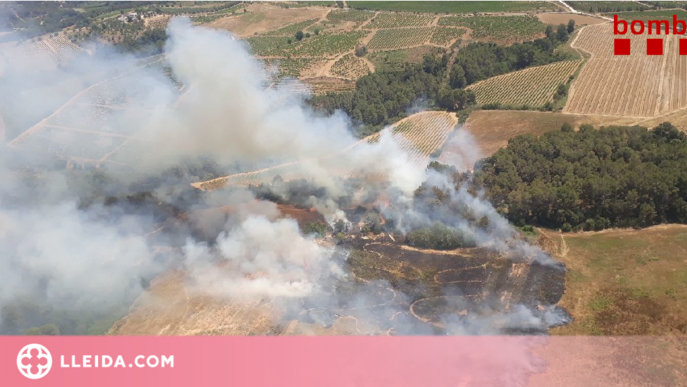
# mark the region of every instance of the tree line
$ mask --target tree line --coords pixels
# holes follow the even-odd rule
[[[531,135],[521,135],[510,140],[507,146],[479,163],[476,167],[474,183],[486,188],[488,199],[516,225],[531,224],[565,231],[582,230],[599,230],[612,227],[644,227],[662,223],[687,223],[687,136],[669,123],[663,123],[650,130],[637,126],[630,127],[610,126],[595,130],[591,125],[582,125],[577,132],[567,123],[560,130],[549,132],[538,138]]]
[[[477,102],[474,93],[464,87],[483,79],[533,66],[542,65],[569,59],[568,54],[555,52],[555,48],[567,41],[574,27],[573,22],[556,28],[548,26],[545,37],[529,42],[517,43],[509,47],[504,47],[491,43],[472,43],[458,51],[453,65],[449,68],[449,55],[425,55],[423,62],[415,64],[406,63],[399,68],[383,69],[371,74],[359,78],[354,91],[313,96],[308,102],[315,108],[330,114],[337,110],[342,110],[348,114],[359,129],[359,136],[368,135],[402,118],[415,106],[426,108],[439,108],[451,111],[458,111],[472,106]]]

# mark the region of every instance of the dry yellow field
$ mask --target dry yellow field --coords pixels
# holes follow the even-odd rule
[[[262,3],[253,3],[246,8],[248,13],[237,16],[230,16],[216,20],[206,25],[213,28],[228,30],[241,37],[246,37],[275,30],[296,23],[301,22],[315,18],[320,19],[324,18],[329,10],[325,8],[309,8],[305,7],[299,8],[284,8],[273,5]]]
[[[657,35],[628,35],[631,39],[631,56],[615,56],[613,52],[614,40],[612,22],[584,27],[571,47],[591,53],[591,57],[571,86],[565,112],[604,115],[618,115],[649,118],[687,107],[687,56],[680,56],[678,49],[679,37],[672,35],[664,38],[664,55],[650,57],[646,53],[646,39]]]
[[[585,124],[590,124],[598,127],[606,125],[629,125],[634,123],[637,119],[630,118],[569,114],[533,111],[502,111],[481,110],[472,113],[462,129],[467,131],[471,134],[480,153],[485,157],[489,156],[501,148],[506,146],[509,139],[519,135],[530,134],[537,136],[552,130],[557,130],[566,122],[576,127]],[[450,150],[445,149],[441,157],[443,161],[449,156]]]

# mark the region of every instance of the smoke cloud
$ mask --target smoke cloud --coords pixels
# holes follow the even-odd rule
[[[234,189],[200,196],[187,183],[201,179],[200,172],[188,171],[172,182],[164,172],[189,160],[211,160],[223,172],[267,168],[287,162],[297,166],[295,173],[325,193],[305,197],[302,202],[319,210],[331,222],[345,217],[340,202],[358,203],[385,194],[392,205],[378,209],[404,232],[439,221],[472,234],[481,244],[516,259],[524,257],[549,265],[553,262],[545,252],[518,239],[515,231],[480,194],[476,196],[450,182],[447,177],[412,163],[387,129],[374,144],[356,140],[348,118],[342,112],[326,117],[314,113],[301,98],[270,84],[266,70],[231,33],[192,26],[188,19],[174,19],[168,27],[169,40],[163,56],[140,60],[102,48],[95,55],[78,55],[68,64],[46,75],[33,68],[14,65],[9,51],[0,50],[3,69],[0,84],[8,96],[22,96],[1,112],[8,127],[8,136],[0,154],[0,201],[0,309],[23,296],[61,307],[99,309],[142,292],[149,280],[166,269],[183,267],[197,291],[231,299],[268,299],[274,304],[288,300],[284,315],[296,316],[315,304],[318,310],[341,310],[340,305],[380,305],[373,293],[391,286],[381,281],[361,285],[353,298],[343,300],[331,289],[353,279],[344,269],[345,253],[310,236],[304,236],[295,220],[282,218],[276,204],[258,199],[246,190]],[[87,132],[88,127],[112,134],[102,146],[113,152],[133,146],[130,160],[118,160],[102,172],[78,173],[45,166],[50,152],[31,142],[46,135],[69,138],[64,146],[85,153],[94,147],[92,140],[73,135],[75,131]],[[506,314],[494,310],[490,318],[453,322],[451,317],[444,318],[451,334],[500,333],[502,328],[548,326],[553,318],[518,305]],[[412,205],[414,192],[424,181],[449,192],[451,202],[469,209],[474,218],[488,217],[489,230],[478,229],[465,219]],[[226,217],[212,220],[199,215],[196,227],[215,230],[211,238],[200,238],[182,227],[170,228],[168,219],[216,205],[233,206]],[[432,331],[400,316],[398,332],[428,334]],[[101,113],[103,104],[115,106],[104,125],[88,121]],[[295,195],[274,185],[274,191],[288,200],[295,200]],[[135,187],[147,187],[153,196],[137,197]],[[356,312],[360,319],[376,320],[362,307]],[[322,322],[333,318],[312,313],[313,319]],[[376,313],[397,313],[391,304]],[[471,152],[462,162],[472,165],[476,156]],[[363,183],[354,185],[346,181],[351,175]],[[391,290],[396,302],[406,296]],[[453,138],[459,144],[469,141],[460,135]],[[161,255],[160,244],[171,246]],[[168,69],[177,83],[164,74]]]

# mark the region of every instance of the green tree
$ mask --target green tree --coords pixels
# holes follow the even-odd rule
[[[568,29],[564,24],[560,24],[557,29],[557,40],[563,42],[567,41],[569,37]]]
[[[465,73],[461,65],[455,65],[451,68],[449,84],[453,88],[462,88],[466,86],[466,82]]]

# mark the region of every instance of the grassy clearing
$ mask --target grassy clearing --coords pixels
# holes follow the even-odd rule
[[[559,9],[553,4],[546,2],[486,1],[471,1],[467,2],[455,1],[355,1],[348,3],[351,8],[376,10],[393,11],[423,12],[432,13],[462,13],[485,12],[518,12],[544,10],[554,11]]]
[[[570,234],[564,236],[568,251],[562,259],[568,266],[567,289],[561,304],[573,314],[575,321],[569,325],[555,329],[553,334],[599,335],[687,334],[687,227],[679,225],[666,225],[640,230],[613,230],[605,232]],[[560,235],[547,232],[552,239],[560,240]]]
[[[435,54],[441,50],[439,48],[428,46],[419,46],[414,48],[372,52],[367,57],[375,66],[376,70],[389,69],[397,69],[402,67],[404,63],[421,63],[425,54]]]
[[[456,26],[467,27],[473,30],[472,37],[478,39],[487,39],[505,41],[520,41],[533,39],[544,33],[547,26],[534,16],[447,16],[442,18],[438,21],[440,26]]]

